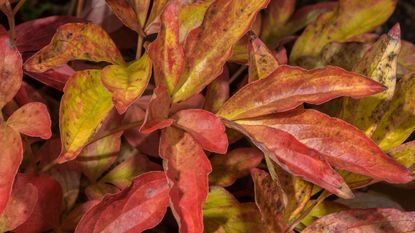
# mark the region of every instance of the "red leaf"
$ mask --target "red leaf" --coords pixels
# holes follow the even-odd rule
[[[149,134],[157,130],[170,126],[174,121],[170,119],[167,119],[170,109],[171,99],[165,87],[160,86],[155,89],[152,96],[147,108],[145,117],[144,122],[140,129],[140,133]]]
[[[75,231],[77,233],[84,233],[88,232],[92,233],[103,232],[142,232],[155,226],[161,221],[168,207],[168,195],[169,189],[164,172],[149,172],[137,177],[134,181],[132,186],[116,194],[106,196],[102,201],[87,212],[81,219]]]
[[[22,181],[18,176],[14,185],[11,197],[3,214],[0,214],[0,231],[4,232],[13,230],[23,223],[29,218],[33,211],[37,203],[38,199],[38,191],[36,187],[31,184],[23,183]]]
[[[25,22],[16,26],[16,45],[18,49],[21,53],[35,51],[39,50],[44,47],[50,42],[58,27],[64,24],[72,22],[84,22],[84,20],[82,19],[70,16],[51,16],[49,17],[41,18]]]
[[[23,134],[33,137],[39,137],[43,139],[48,139],[52,136],[51,127],[51,121],[47,107],[45,104],[37,102],[32,102],[25,105],[21,107],[10,116],[7,121],[7,124],[15,130]]]
[[[211,171],[211,165],[202,148],[193,138],[190,134],[174,127],[168,127],[162,131],[160,142],[160,155],[164,160],[165,171],[167,175],[169,184],[171,186],[170,197],[171,207],[178,223],[180,233],[195,232],[203,232],[203,223],[202,208],[208,193],[208,175]]]
[[[191,135],[203,148],[209,151],[218,153],[225,154],[227,150],[228,144],[227,136],[225,132],[225,127],[220,119],[212,113],[204,110],[198,109],[190,109],[186,110],[182,110],[178,112],[172,117],[175,121],[174,123],[177,127],[181,128]]]
[[[1,150],[0,163],[0,214],[2,214],[6,206],[11,194],[14,180],[19,168],[23,158],[23,148],[21,138],[19,134],[14,130],[10,127],[4,124],[0,124],[0,146]]]
[[[65,64],[66,65],[60,66],[62,67],[52,69],[42,73],[37,73],[33,72],[25,71],[25,75],[26,74],[32,78],[48,86],[57,89],[55,90],[63,91],[63,89],[66,83],[71,76],[75,74],[75,70],[74,70],[69,66]]]
[[[6,30],[0,25],[0,110],[7,103],[12,100],[18,91],[21,85],[23,73],[22,68],[22,59],[20,54],[17,49],[13,44]]]
[[[372,177],[379,180],[384,180],[391,183],[407,183],[412,180],[411,173],[404,167],[382,152],[380,148],[369,138],[362,132],[353,126],[339,119],[330,117],[317,111],[309,109],[307,110],[301,109],[301,110],[267,116],[250,120],[245,120],[237,121],[238,124],[247,125],[261,125],[284,131],[294,136],[295,138],[309,147],[321,153],[328,162],[337,168]]]
[[[218,113],[222,117],[233,120],[238,119],[253,117],[291,110],[304,103],[316,104],[320,104],[341,96],[350,96],[356,98],[367,96],[383,91],[384,87],[376,82],[358,74],[347,71],[337,67],[327,67],[311,70],[306,70],[299,67],[294,67],[283,65],[266,78],[249,83],[241,89],[226,102]]]
[[[243,133],[249,137],[253,143],[275,162],[288,172],[296,176],[300,176],[306,180],[316,184],[341,197],[347,199],[353,197],[353,195],[349,188],[345,183],[341,176],[336,173],[329,164],[319,152],[306,146],[298,141],[295,137],[281,130],[265,126],[238,125],[230,122],[226,125]]]
[[[19,179],[22,179],[24,183],[29,183],[33,185],[37,188],[38,192],[38,201],[34,209],[32,214],[27,221],[18,227],[14,232],[19,233],[35,233],[47,231],[53,228],[58,226],[62,200],[62,191],[59,183],[52,178],[48,176],[31,176],[23,174],[19,174]]]
[[[344,232],[363,233],[390,233],[415,232],[415,212],[405,212],[395,209],[352,209],[335,213],[322,217],[306,228],[302,233],[340,233]]]

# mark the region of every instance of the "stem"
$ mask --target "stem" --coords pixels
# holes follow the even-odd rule
[[[109,130],[103,133],[99,136],[95,138],[88,142],[85,146],[87,146],[99,140],[109,136],[120,132],[125,130],[138,127],[142,125],[143,123],[143,121],[137,121],[139,122],[134,122],[126,124],[114,129]]]
[[[77,4],[76,13],[76,17],[80,18],[81,17],[84,4],[84,0],[78,0]]]
[[[17,13],[19,11],[26,1],[27,0],[20,0],[17,4],[13,10],[13,15],[15,16]]]
[[[48,171],[56,165],[57,165],[56,160],[53,160],[53,161],[44,166],[41,170],[42,173],[44,173]]]
[[[136,55],[136,59],[139,59],[141,57],[143,44],[144,38],[143,36],[139,35],[138,36],[137,44]]]
[[[11,38],[12,41],[15,41],[16,36],[15,27],[15,22],[14,17],[13,10],[11,7],[10,3],[7,1],[6,0],[6,4],[1,6],[0,10],[6,15],[8,21],[9,27],[9,34]]]
[[[247,67],[246,65],[242,65],[232,76],[229,81],[229,84],[233,83],[246,69]]]

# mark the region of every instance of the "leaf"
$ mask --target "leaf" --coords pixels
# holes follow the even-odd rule
[[[25,184],[21,182],[20,183],[21,179],[16,179],[11,196],[3,213],[4,214],[0,214],[0,231],[5,232],[13,230],[23,223],[29,218],[32,213],[35,206],[38,200],[38,190],[34,185],[30,184]]]
[[[398,64],[402,66],[399,68],[403,69],[403,73],[406,74],[410,73],[415,72],[415,47],[412,43],[402,40],[401,43],[402,47],[400,52],[398,56]]]
[[[334,202],[329,201],[325,201],[316,205],[306,217],[301,220],[301,223],[306,226],[308,226],[318,219],[330,214],[333,213],[348,209],[347,207],[341,204]],[[309,206],[315,203],[311,202],[310,202]],[[342,201],[344,200],[340,199],[338,199]],[[355,199],[350,199],[353,200]]]
[[[354,197],[352,193],[343,180],[331,167],[329,164],[319,152],[308,147],[300,142],[293,136],[281,130],[259,125],[239,125],[236,123],[226,121],[226,125],[231,128],[238,130],[245,135],[260,149],[264,152],[265,156],[268,156],[282,168],[291,174],[301,177],[306,180],[316,184],[326,189],[330,192],[346,199]]]
[[[80,220],[83,215],[100,202],[99,200],[94,200],[90,201],[87,201],[76,207],[72,210],[67,215],[62,222],[61,229],[68,232],[74,232],[76,226]]]
[[[166,4],[170,1],[166,0],[158,0],[153,2],[153,6],[152,7],[146,23],[145,32],[148,34],[155,33],[159,31],[159,24],[160,16],[165,8]]]
[[[155,226],[162,220],[166,212],[168,205],[168,196],[169,188],[165,176],[163,172],[150,172],[136,178],[131,186],[118,193],[112,195],[108,195],[99,203],[90,209],[81,219],[75,230],[76,233],[91,232],[91,233],[102,232],[142,232]]]
[[[216,185],[220,186],[225,187],[232,185],[236,180],[242,177],[249,175],[250,169],[257,167],[261,162],[263,158],[263,153],[255,148],[238,148],[229,152],[225,155],[215,155],[210,158],[211,163],[213,168],[213,172],[209,176],[209,183],[212,185]]]
[[[338,9],[321,14],[313,23],[309,25],[297,40],[291,53],[290,59],[291,63],[294,63],[302,57],[312,56],[313,57],[317,56],[325,45],[333,41],[340,42],[345,42],[353,37],[372,31],[378,26],[384,23],[394,11],[397,1],[395,0],[371,0],[362,2],[358,0],[340,0],[337,8]],[[309,46],[311,42],[314,46]]]
[[[271,0],[270,3],[264,12],[262,21],[262,27],[261,38],[265,41],[269,42],[273,40],[275,36],[273,34],[286,24],[289,19],[294,12],[295,8],[296,0]]]
[[[113,107],[111,93],[108,92],[100,81],[101,71],[97,70],[86,70],[84,71],[78,71],[66,84],[64,90],[64,94],[61,100],[60,111],[60,118],[59,125],[62,144],[62,152],[58,159],[59,164],[76,158],[88,141],[94,134]]]
[[[231,120],[253,117],[279,112],[291,110],[304,103],[317,104],[323,103],[340,96],[349,96],[356,98],[374,94],[385,90],[381,85],[365,77],[342,69],[337,67],[328,67],[310,70],[305,70],[299,67],[292,67],[283,65],[266,78],[255,81],[246,85],[231,97],[222,107],[217,114],[221,117]]]
[[[168,127],[162,131],[160,142],[160,155],[164,161],[164,167],[168,180],[169,185],[171,189],[169,194],[171,206],[174,215],[178,223],[180,233],[191,232],[203,232],[203,227],[202,208],[208,193],[208,175],[211,171],[211,167],[210,162],[203,151],[202,147],[187,133],[180,129],[173,127]]]
[[[225,233],[254,232],[262,232],[263,226],[261,223],[259,214],[254,203],[240,203],[224,188],[212,186],[210,190],[207,200],[203,208],[203,216],[205,228],[203,232],[210,233],[217,233],[221,232]]]
[[[70,66],[66,65],[57,68],[51,69],[45,72],[41,73],[37,73],[33,72],[25,71],[25,75],[26,74],[32,78],[44,84],[57,90],[62,91],[68,79],[75,74],[75,70],[73,70]]]
[[[412,171],[414,171],[415,157],[415,141],[411,141],[400,145],[399,146],[394,148],[387,152],[391,155],[391,157],[394,159],[404,166]]]
[[[366,53],[354,67],[353,71],[369,77],[387,87],[386,91],[360,100],[354,100],[346,99],[343,104],[342,118],[356,126],[370,136],[374,132],[377,123],[387,109],[388,101],[390,101],[394,94],[396,82],[397,56],[400,50],[400,28],[398,23],[391,29],[387,35],[381,36],[378,40]]]
[[[320,218],[304,230],[303,233],[336,232],[343,232],[347,231],[359,233],[391,233],[410,232],[415,230],[415,212],[404,212],[394,209],[352,209],[331,214]]]
[[[140,133],[149,134],[155,131],[169,126],[173,123],[173,119],[168,119],[169,111],[170,113],[171,99],[166,88],[162,86],[155,88],[147,108],[143,125],[140,128]]]
[[[14,130],[10,127],[4,124],[0,124],[0,148],[2,148],[2,154],[0,157],[0,175],[1,179],[0,188],[0,215],[4,212],[11,194],[14,181],[20,165],[23,159],[23,147],[21,139],[19,133]]]
[[[276,186],[270,175],[266,172],[262,170],[258,169],[251,169],[251,175],[254,183],[255,189],[255,200],[257,207],[258,207],[262,217],[262,220],[269,232],[284,232],[287,227],[285,222],[284,224],[282,213],[284,208],[284,204],[282,198],[278,195],[278,191]]]
[[[154,76],[156,85],[160,86],[161,85],[167,88],[169,94],[172,94],[179,80],[184,68],[184,52],[179,40],[179,6],[172,3],[167,5],[161,17],[162,27],[157,39],[149,45],[147,50],[154,66]]]
[[[145,155],[141,154],[136,154],[127,159],[118,165],[110,171],[99,181],[100,183],[111,184],[119,188],[119,189],[123,189],[129,186],[134,179],[138,176],[147,172],[161,170],[161,167],[157,164],[149,160]]]
[[[145,21],[146,13],[150,3],[150,1],[146,0],[135,1],[121,0],[106,0],[106,3],[109,5],[113,12],[124,25],[133,30],[137,32],[141,32]],[[134,4],[138,4],[141,9],[136,11],[134,8]],[[136,12],[141,14],[137,16]]]
[[[298,31],[302,29],[309,24],[316,20],[317,17],[324,12],[331,11],[337,7],[337,2],[320,2],[313,4],[304,6],[295,11],[293,15],[292,10],[290,5],[293,4],[291,0],[272,0],[270,6],[266,10],[264,16],[264,20],[262,29],[261,38],[264,42],[270,46],[274,46],[279,43],[283,42],[287,37],[294,34]],[[278,15],[282,15],[280,19],[275,19],[273,18]],[[291,13],[290,15],[285,15],[288,13]],[[289,19],[286,18],[290,16]]]
[[[172,118],[176,121],[174,121],[174,125],[184,130],[191,135],[200,146],[209,151],[222,154],[226,153],[228,145],[227,137],[225,131],[225,127],[220,119],[212,113],[201,109],[189,109],[185,110],[178,111]]]
[[[380,120],[375,131],[372,136],[373,140],[377,143],[382,150],[386,151],[403,143],[411,134],[415,129],[415,109],[413,109],[415,85],[415,75],[410,74],[400,79],[397,85],[396,90],[387,110]]]
[[[205,14],[208,8],[214,1],[215,0],[203,0],[199,1],[192,1],[189,3],[182,6],[181,5],[179,17],[180,21],[180,43],[183,43],[185,40],[187,35],[194,29],[200,26],[203,22]]]
[[[18,132],[33,137],[39,137],[43,139],[48,139],[52,136],[51,127],[51,121],[47,107],[45,104],[38,102],[32,102],[22,106],[9,117],[6,124]]]
[[[28,71],[41,73],[46,71],[63,65],[72,60],[84,60],[98,62],[106,62],[116,64],[124,64],[124,61],[119,51],[107,33],[100,26],[90,23],[69,23],[59,27],[53,37],[51,42],[26,61],[24,68]]]
[[[34,52],[43,48],[50,42],[58,27],[64,24],[69,23],[82,22],[85,20],[71,16],[48,16],[50,17],[40,18],[24,22],[16,26],[16,46],[21,53],[28,52]]]
[[[34,185],[37,189],[38,193],[38,200],[34,209],[30,217],[24,223],[14,230],[14,232],[19,233],[29,233],[44,232],[52,229],[58,226],[59,222],[59,217],[61,209],[62,197],[62,191],[59,183],[52,178],[48,176],[35,176],[23,174],[19,174],[19,178],[17,179],[22,179],[24,183],[30,184]]]
[[[412,180],[411,173],[401,165],[392,159],[380,150],[376,144],[360,131],[351,125],[339,119],[330,117],[317,111],[309,109],[304,111],[304,109],[285,113],[276,114],[250,120],[241,120],[235,122],[245,127],[246,125],[255,126],[264,126],[283,131],[292,135],[300,142],[317,151],[332,165],[337,168],[372,177],[378,180],[383,180],[392,183],[406,183]]]
[[[2,109],[7,103],[11,101],[18,91],[21,85],[23,73],[22,68],[22,59],[20,54],[16,47],[13,44],[6,30],[0,25],[0,109]]]
[[[219,110],[229,97],[230,90],[229,77],[229,72],[226,66],[223,72],[220,76],[207,86],[206,95],[206,99],[203,108],[208,111],[215,113]]]
[[[275,71],[279,67],[279,63],[272,53],[262,41],[253,33],[250,33],[250,42],[248,46],[249,48],[249,74],[248,76],[249,82],[265,78]]]
[[[151,62],[145,53],[141,58],[135,61],[127,66],[121,65],[113,65],[107,66],[102,70],[101,77],[102,82],[107,89],[113,94],[113,102],[118,112],[121,114],[125,113],[128,107],[142,95],[146,88],[150,79],[151,75]]]
[[[332,42],[323,47],[321,54],[321,60],[317,62],[321,62],[323,66],[324,65],[329,65],[338,66],[347,70],[352,70],[355,65],[358,61],[365,61],[361,59],[366,53],[368,49],[373,45],[364,43],[356,42],[346,42],[344,43]],[[310,65],[302,63],[302,65],[313,67],[318,64],[315,64],[316,60],[312,58]],[[367,72],[363,72],[362,75],[367,75]]]
[[[254,2],[247,0],[220,0],[214,2],[206,12],[204,21],[200,27],[192,31],[187,37],[184,49],[186,64],[185,70],[182,76],[177,89],[173,96],[173,102],[180,102],[198,93],[212,81],[220,75],[226,61],[230,56],[232,47],[245,33],[250,27],[255,19],[256,15],[262,8],[266,7],[268,0],[259,0]]]

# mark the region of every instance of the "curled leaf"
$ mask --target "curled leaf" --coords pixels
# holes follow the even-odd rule
[[[24,68],[28,71],[41,73],[46,71],[63,65],[72,60],[84,60],[98,62],[102,62],[102,61],[115,64],[125,64],[121,54],[108,34],[99,26],[91,23],[69,23],[59,27],[57,31],[53,37],[51,42],[26,61]]]

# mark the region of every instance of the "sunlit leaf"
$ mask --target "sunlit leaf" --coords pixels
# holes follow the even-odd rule
[[[25,62],[25,69],[32,72],[44,72],[50,69],[59,67],[73,60],[84,60],[98,62],[102,61],[115,64],[124,64],[124,61],[119,51],[107,33],[100,26],[90,23],[69,23],[59,27],[50,44],[43,48],[29,59]]]
[[[249,83],[256,80],[265,78],[278,68],[279,63],[273,54],[261,40],[252,32],[250,35],[250,42],[248,46],[249,50],[249,77],[248,75]]]
[[[217,114],[224,118],[232,120],[264,115],[277,112],[287,111],[295,108],[303,103],[320,104],[340,96],[349,96],[356,98],[374,94],[383,91],[384,87],[374,81],[357,74],[335,67],[328,67],[310,70],[306,70],[298,67],[285,66],[283,65],[266,78],[249,83],[232,96],[222,107]]]
[[[184,73],[181,77],[178,88],[173,97],[173,102],[180,102],[198,93],[212,81],[220,75],[227,59],[230,55],[232,46],[239,40],[252,24],[258,11],[267,5],[268,0],[259,0],[253,2],[249,0],[218,0],[213,3],[206,12],[204,21],[200,27],[195,29],[189,34],[184,47],[184,52],[186,61],[186,65]]]
[[[78,71],[66,84],[64,90],[64,94],[61,100],[60,113],[60,123],[59,121],[62,144],[62,151],[58,162],[63,162],[74,159],[81,151],[88,141],[94,134],[110,111],[113,108],[112,97],[111,93],[106,90],[100,79],[101,73],[99,70],[87,70],[83,71]]]
[[[171,208],[179,225],[179,230],[181,233],[190,232],[202,232],[203,228],[202,208],[208,193],[208,175],[211,171],[211,167],[210,162],[203,151],[202,147],[195,141],[191,135],[178,128],[172,127],[168,127],[162,131],[160,142],[160,155],[164,161],[164,168],[171,188],[170,195]]]
[[[215,0],[203,0],[199,1],[193,1],[192,3],[186,4],[181,7],[179,16],[180,22],[180,43],[183,43],[185,39],[189,32],[198,27],[202,24],[204,17],[205,14],[208,8],[214,1]]]
[[[9,117],[6,124],[18,132],[33,137],[39,137],[43,139],[48,139],[52,136],[51,127],[51,121],[47,107],[45,104],[38,102],[33,102],[24,105],[16,111]]]
[[[164,216],[168,206],[169,201],[168,197],[169,189],[166,178],[163,172],[150,172],[136,178],[131,186],[116,194],[108,195],[99,203],[90,209],[81,219],[74,232],[80,233],[89,232],[93,233],[100,232],[142,232],[155,226],[161,221]]]
[[[107,66],[102,70],[101,77],[102,82],[108,90],[112,93],[114,105],[119,113],[123,114],[127,109],[136,99],[140,97],[145,90],[150,79],[151,75],[151,62],[148,56],[145,53],[141,58],[135,61],[127,66],[121,65],[113,65]]]

